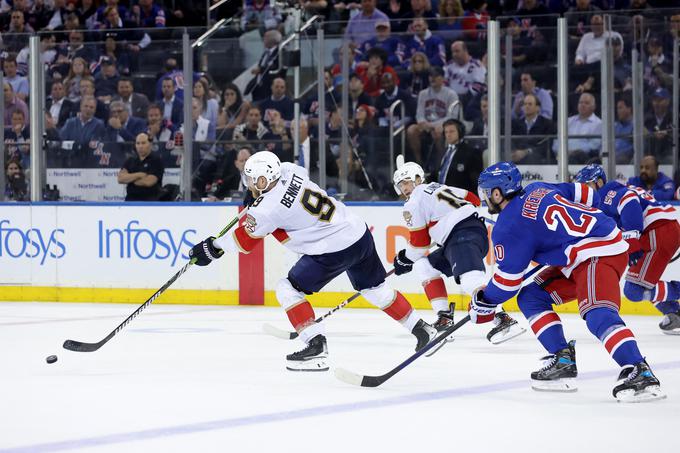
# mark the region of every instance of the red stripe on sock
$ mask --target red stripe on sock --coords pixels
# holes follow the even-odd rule
[[[390,305],[383,309],[384,312],[397,321],[401,322],[406,319],[413,309],[411,305],[405,297],[399,292],[395,291],[396,295],[394,301]]]
[[[628,338],[635,338],[631,330],[627,328],[624,328],[612,335],[605,341],[604,345],[608,353],[612,354],[612,351],[615,350],[617,346]]]
[[[447,299],[448,295],[444,281],[441,277],[428,281],[424,286],[424,290],[427,297],[430,301],[437,299]]]
[[[542,328],[549,324],[553,322],[562,322],[558,315],[554,312],[547,312],[531,322],[531,327],[534,334],[538,334]]]
[[[295,330],[299,332],[301,330],[314,322],[315,317],[313,309],[308,301],[304,300],[304,301],[297,305],[286,311],[288,317]]]

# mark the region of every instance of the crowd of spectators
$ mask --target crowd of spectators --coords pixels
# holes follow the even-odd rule
[[[645,0],[290,0],[286,3],[263,0],[244,0],[240,6],[239,33],[256,33],[265,47],[243,85],[219,81],[211,71],[195,73],[191,82],[186,80],[174,54],[165,58],[152,86],[140,83],[139,74],[147,50],[164,43],[163,28],[206,24],[205,2],[178,0],[0,0],[0,43],[4,88],[5,163],[11,163],[13,174],[30,169],[29,144],[28,34],[39,32],[41,57],[47,81],[45,116],[48,167],[121,167],[148,147],[164,168],[180,167],[185,138],[184,102],[191,102],[193,125],[193,197],[219,199],[242,189],[242,181],[232,173],[246,154],[266,149],[276,153],[282,160],[303,163],[311,172],[326,171],[330,186],[336,185],[343,167],[340,150],[342,133],[349,134],[348,177],[357,190],[371,188],[385,197],[390,192],[388,125],[403,126],[407,137],[406,158],[421,163],[432,179],[452,182],[452,174],[482,161],[487,144],[488,97],[485,29],[490,18],[498,18],[509,39],[501,39],[503,54],[512,43],[512,79],[500,81],[511,86],[512,97],[502,102],[511,116],[511,151],[505,158],[520,164],[551,164],[555,162],[556,17],[569,17],[570,60],[569,149],[570,163],[585,163],[601,158],[600,62],[605,44],[613,45],[616,112],[616,155],[620,165],[633,162],[631,50],[636,48],[644,53],[645,152],[663,163],[671,159],[672,44],[680,34],[680,2]],[[327,32],[343,37],[334,65],[326,70],[325,112],[320,112],[315,88],[299,102],[303,120],[295,125],[291,81],[277,48],[285,33],[284,25],[291,8],[300,8],[305,16],[323,15]],[[324,122],[328,147],[317,150],[319,122]],[[348,80],[342,80],[342,54],[350,63]],[[399,99],[404,107],[390,120],[390,106]],[[293,133],[298,129],[302,137],[300,149],[293,149]],[[320,151],[326,155],[327,168],[317,169]],[[606,12],[613,13],[612,30],[606,30]],[[348,91],[349,105],[341,106],[342,90]],[[479,156],[459,161],[474,151]],[[677,5],[677,11],[658,8]]]

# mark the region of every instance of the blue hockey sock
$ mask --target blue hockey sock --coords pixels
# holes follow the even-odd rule
[[[670,300],[658,302],[654,304],[656,309],[660,311],[663,315],[680,311],[680,303],[677,301],[673,301]]]
[[[531,283],[522,289],[518,296],[518,305],[523,314],[528,321],[534,333],[543,346],[549,353],[554,354],[560,350],[567,347],[567,343],[560,318],[552,309],[553,302],[549,294],[535,283]]]
[[[585,318],[587,326],[591,333],[601,340],[605,348],[619,366],[634,365],[641,362],[643,358],[639,350],[634,336],[631,330],[627,328],[618,313],[608,308],[597,308],[588,312]]]

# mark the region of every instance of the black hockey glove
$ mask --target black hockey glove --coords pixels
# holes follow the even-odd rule
[[[413,261],[412,261],[406,257],[406,250],[402,249],[395,257],[393,263],[394,268],[395,272],[395,275],[400,275],[405,274],[411,271],[413,267]]]
[[[219,258],[224,254],[223,250],[217,248],[212,244],[216,237],[210,237],[193,246],[189,254],[190,259],[198,266],[206,266],[215,260]]]

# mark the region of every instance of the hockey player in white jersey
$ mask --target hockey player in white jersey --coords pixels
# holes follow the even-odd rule
[[[469,191],[436,183],[425,183],[424,171],[417,163],[407,162],[395,171],[393,178],[395,190],[406,197],[403,215],[410,232],[409,246],[398,253],[394,260],[395,275],[400,275],[414,270],[421,281],[426,295],[438,317],[434,327],[440,332],[453,324],[455,304],[448,302],[448,295],[442,275],[453,276],[466,294],[471,294],[476,289],[486,283],[485,267],[483,261],[488,251],[488,237],[485,225],[478,216],[476,207],[480,205],[479,197]],[[526,332],[521,326],[503,310],[495,314],[495,325],[486,338],[493,344],[501,343]],[[425,256],[432,243],[436,243],[440,248]]]
[[[270,233],[285,246],[294,252],[303,255],[277,285],[276,295],[298,335],[308,345],[302,350],[287,356],[287,369],[295,371],[328,371],[326,339],[323,324],[315,322],[314,310],[305,296],[319,291],[335,277],[346,272],[354,288],[368,300],[401,324],[417,338],[417,351],[437,335],[437,331],[418,317],[407,300],[400,292],[392,290],[385,282],[386,272],[376,250],[372,235],[363,221],[348,210],[344,204],[327,196],[325,192],[309,179],[306,169],[291,163],[281,163],[276,155],[267,151],[260,151],[247,160],[244,170],[249,186],[258,196],[249,209],[243,224],[232,233],[217,239],[210,237],[193,247],[190,254],[197,265],[204,266],[228,252],[248,253]]]

